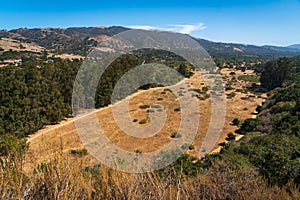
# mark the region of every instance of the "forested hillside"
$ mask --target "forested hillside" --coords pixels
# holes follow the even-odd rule
[[[32,42],[36,43],[45,48],[53,51],[57,53],[62,53],[77,54],[86,56],[91,50],[91,48],[97,46],[98,42],[103,41],[104,38],[100,36],[112,36],[121,32],[128,30],[127,28],[116,26],[111,27],[105,27],[71,28],[64,29],[60,28],[43,28],[29,29],[25,28],[17,29],[9,31],[4,30],[0,31],[0,38],[2,37],[11,38],[26,42]]]
[[[286,86],[299,82],[298,75],[300,71],[300,57],[298,56],[299,57],[289,58],[281,58],[277,60],[273,60],[266,63],[258,66],[258,70],[263,70],[261,78],[261,82],[263,87],[267,89],[273,89],[277,87]]]
[[[262,87],[269,90],[269,98],[262,106],[257,107],[258,115],[257,119],[248,119],[241,123],[238,133],[245,134],[244,140],[225,145],[221,154],[215,157],[226,160],[233,165],[250,165],[266,178],[269,184],[285,185],[292,181],[299,186],[300,184],[300,80],[299,71],[300,67],[299,56],[292,58],[281,58],[277,60],[270,61],[264,64],[260,65],[262,72],[261,77]],[[276,87],[279,87],[274,90],[270,90]]]
[[[0,106],[0,134],[14,134],[20,137],[34,132],[47,124],[57,123],[66,117],[70,116],[72,112],[71,107],[71,99],[73,83],[81,62],[79,61],[71,61],[58,59],[53,62],[48,62],[40,60],[32,59],[22,63],[22,67],[10,66],[0,68],[0,78],[1,82],[0,89],[1,93]]]

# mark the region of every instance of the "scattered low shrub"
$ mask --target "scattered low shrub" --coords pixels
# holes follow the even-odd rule
[[[140,154],[142,153],[142,151],[138,149],[134,151],[135,153]]]
[[[226,91],[231,90],[235,89],[231,86],[228,86],[228,84],[225,88]]]
[[[143,119],[138,123],[141,124],[146,124],[147,123],[147,119]]]
[[[168,88],[167,88],[162,91],[166,92],[172,92],[172,90]]]
[[[236,96],[236,93],[234,92],[227,94],[227,98],[230,99]]]
[[[180,138],[181,136],[181,134],[177,132],[173,132],[171,135],[171,138]]]
[[[146,109],[151,107],[148,105],[142,105],[138,107],[141,109]]]
[[[241,122],[238,118],[234,118],[236,119],[233,119],[232,124],[236,126],[239,126]]]
[[[87,148],[86,150],[85,148],[80,150],[72,149],[71,148],[70,153],[73,155],[87,155],[88,151],[87,153]]]
[[[225,140],[230,141],[235,140],[236,136],[232,133],[230,133],[232,132],[228,133],[227,138],[226,136]]]
[[[152,105],[151,108],[156,108],[157,109],[161,108],[161,105],[155,104],[157,105]]]
[[[192,144],[190,145],[189,146],[189,150],[194,150],[195,148],[196,147]]]
[[[246,90],[242,89],[239,88],[234,91],[237,92],[244,93],[245,91]]]
[[[181,109],[182,108],[178,107],[174,109],[175,112],[179,112]]]

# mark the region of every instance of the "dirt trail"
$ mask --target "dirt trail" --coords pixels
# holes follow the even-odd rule
[[[46,126],[46,127],[38,131],[34,134],[30,135],[28,139],[27,138],[27,143],[28,143],[45,134],[54,130],[62,127],[72,123],[76,121],[89,116],[96,113],[100,112],[113,106],[112,104],[111,104],[107,106],[99,109],[96,109],[86,114],[84,114],[74,118],[68,118],[59,123],[60,124]],[[126,97],[126,101],[127,100],[134,97],[146,92],[160,90],[165,87],[157,87],[155,88],[151,88],[147,90],[141,90],[136,92],[130,96]],[[175,85],[173,87],[181,84],[187,80],[186,78],[179,82]],[[122,102],[120,101],[114,104],[115,105],[119,104]]]

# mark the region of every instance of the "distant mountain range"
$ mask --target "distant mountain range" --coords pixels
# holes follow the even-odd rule
[[[296,49],[287,47],[265,46],[261,46],[249,45],[230,43],[226,43],[214,42],[202,39],[197,39],[199,42],[212,56],[217,57],[222,57],[238,59],[273,59],[286,56],[293,56],[300,55],[300,49]]]
[[[300,44],[296,44],[288,46],[290,48],[292,48],[300,50]]]
[[[294,47],[290,46],[284,47],[274,46],[267,45],[263,46],[263,47],[274,50],[278,51],[289,52],[299,52],[300,50],[300,48],[298,49]]]
[[[22,28],[8,31],[6,30],[0,30],[0,38],[10,38],[24,42],[30,43],[33,42],[42,47],[55,52],[60,53],[76,54],[85,56],[90,52],[92,48],[97,46],[97,44],[106,38],[130,29],[125,27],[117,26],[110,27],[90,27],[68,28],[64,29],[60,28],[38,28],[32,29]],[[287,47],[265,46],[245,45],[241,44],[225,43],[214,42],[202,39],[194,38],[196,40],[214,57],[223,57],[244,59],[245,58],[255,59],[276,58],[284,56],[293,56],[300,55],[300,45],[294,45]]]

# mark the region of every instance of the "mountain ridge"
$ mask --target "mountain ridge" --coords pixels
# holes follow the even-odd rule
[[[291,48],[300,50],[300,44],[292,44],[294,45],[289,45],[288,48]]]
[[[6,38],[6,37],[19,40],[23,42],[33,42],[49,50],[59,53],[79,54],[85,56],[90,52],[92,48],[97,46],[99,42],[103,41],[106,37],[110,37],[114,35],[130,29],[125,27],[119,26],[104,27],[81,27],[59,28],[31,28],[33,29],[22,28],[10,30],[0,30],[0,38]],[[249,59],[255,59],[276,58],[286,56],[293,56],[300,55],[300,49],[293,48],[289,47],[265,46],[248,45],[244,44],[229,43],[215,42],[199,38],[194,38],[201,45],[214,57],[223,57]]]

